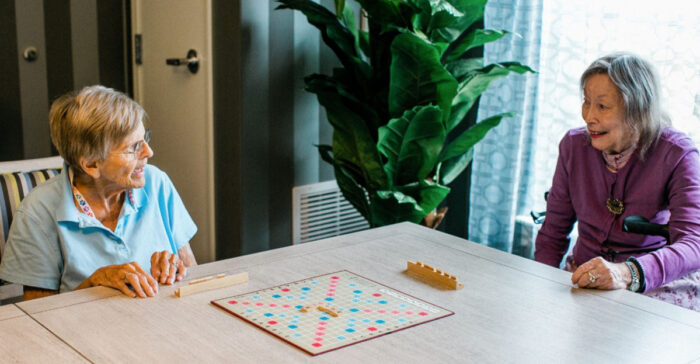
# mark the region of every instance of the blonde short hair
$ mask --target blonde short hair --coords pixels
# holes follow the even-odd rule
[[[118,145],[142,123],[146,123],[147,115],[144,109],[136,102],[123,93],[107,87],[97,85],[85,87],[77,92],[71,92],[60,97],[53,102],[49,114],[51,139],[63,159],[77,171],[80,171],[79,162],[81,157],[94,160],[102,160],[106,159],[112,147]]]

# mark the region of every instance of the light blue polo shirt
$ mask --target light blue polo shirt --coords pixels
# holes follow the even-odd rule
[[[66,165],[61,174],[34,188],[16,210],[0,266],[0,279],[20,284],[65,292],[73,290],[99,268],[109,265],[136,262],[150,275],[150,259],[153,253],[164,250],[175,253],[188,243],[196,232],[197,228],[168,176],[156,167],[145,165],[145,187],[133,190],[133,203],[126,197],[115,230],[111,231],[96,219],[81,212],[75,206]]]

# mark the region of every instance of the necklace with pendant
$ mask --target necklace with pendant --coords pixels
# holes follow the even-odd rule
[[[614,214],[615,215],[621,215],[624,211],[624,205],[622,201],[618,199],[616,199],[608,198],[606,202],[606,206],[610,212]]]
[[[619,178],[618,171],[621,169],[630,161],[636,148],[636,143],[618,155],[609,155],[604,152],[602,154],[607,168],[615,174],[615,182]],[[613,182],[610,189],[610,196],[606,201],[606,207],[611,213],[617,216],[622,215],[625,209],[624,204],[621,199],[613,198],[615,183]],[[623,195],[624,193],[624,185],[623,187]]]
[[[612,214],[617,216],[621,215],[624,211],[624,204],[621,199],[614,198],[615,185],[617,181],[616,180],[611,184],[610,191],[610,197],[606,201],[606,207]]]

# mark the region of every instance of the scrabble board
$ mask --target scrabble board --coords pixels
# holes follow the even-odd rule
[[[312,355],[320,354],[455,314],[450,311],[355,274],[348,271],[340,271],[253,292],[212,301],[213,304]]]

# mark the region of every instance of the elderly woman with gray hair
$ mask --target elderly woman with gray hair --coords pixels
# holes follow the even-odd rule
[[[50,127],[52,141],[66,163],[61,174],[33,189],[18,208],[14,217],[0,269],[0,279],[25,285],[24,296],[28,299],[95,286],[108,286],[119,290],[129,297],[149,297],[158,293],[158,284],[170,284],[183,278],[187,267],[197,265],[189,244],[197,229],[172,183],[165,173],[146,163],[154,154],[149,144],[150,132],[143,127],[147,115],[141,106],[122,93],[102,86],[92,86],[59,98],[52,105],[50,112]]]
[[[654,70],[648,62],[632,54],[620,53],[606,56],[594,61],[582,75],[580,83],[583,94],[582,113],[586,126],[568,131],[559,145],[559,158],[547,202],[546,219],[536,238],[535,260],[558,267],[569,246],[569,234],[577,220],[579,236],[570,256],[566,260],[566,268],[572,272],[572,282],[580,287],[603,289],[627,289],[698,311],[700,307],[700,168],[698,149],[685,134],[669,126],[669,119],[660,108],[660,89]],[[652,222],[669,225],[670,241],[658,236],[645,236],[624,232],[622,228],[623,218],[639,214]]]

